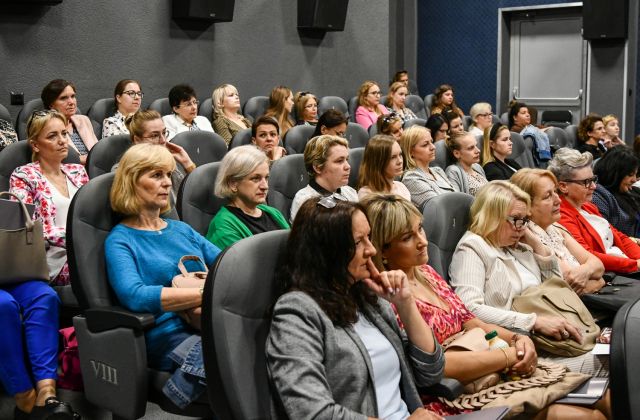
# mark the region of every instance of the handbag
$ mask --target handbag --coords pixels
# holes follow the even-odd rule
[[[30,280],[38,280],[49,281],[49,270],[47,262],[44,236],[43,233],[42,220],[33,220],[23,201],[15,194],[8,192],[0,192],[0,196],[9,195],[13,197],[18,201],[0,200],[0,219],[2,223],[0,230],[0,279],[0,285],[13,284]]]
[[[578,328],[582,332],[583,340],[582,344],[570,338],[559,340],[536,333],[531,337],[537,348],[558,356],[573,357],[584,354],[592,350],[595,345],[595,340],[600,335],[600,330],[592,316],[580,298],[562,278],[555,276],[546,280],[538,286],[527,288],[521,295],[513,298],[512,310],[523,313],[535,313],[539,316],[547,316],[562,317]]]
[[[183,288],[204,288],[205,283],[208,273],[208,269],[199,256],[187,255],[182,257],[181,257],[178,263],[178,267],[180,274],[176,275],[172,280],[172,287]],[[201,330],[201,306],[190,308],[179,312],[180,316],[190,325],[197,330]],[[204,267],[204,271],[198,271],[188,272],[184,265],[184,261],[197,261]]]
[[[637,300],[640,296],[640,281],[622,275],[618,276],[612,273],[608,279],[603,276],[608,282],[603,288],[596,292],[582,295],[581,298],[588,308],[605,310],[615,313],[626,303]]]

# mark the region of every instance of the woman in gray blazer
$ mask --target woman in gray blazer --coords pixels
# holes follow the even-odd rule
[[[405,274],[401,271],[377,272],[371,258],[377,252],[369,239],[370,229],[364,210],[360,204],[342,201],[331,196],[312,198],[304,203],[297,214],[287,246],[287,259],[281,285],[286,293],[279,298],[274,308],[272,322],[266,346],[267,363],[274,394],[273,418],[313,419],[365,419],[369,417],[400,419],[435,419],[440,417],[424,409],[416,386],[428,386],[440,380],[444,366],[443,353],[430,328],[422,321]],[[390,304],[394,304],[405,329],[400,329]]]

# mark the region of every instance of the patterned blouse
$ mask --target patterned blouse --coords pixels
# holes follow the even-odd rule
[[[125,116],[117,110],[113,116],[105,118],[103,122],[102,134],[102,138],[120,134],[129,134],[129,130],[127,128],[125,124]]]
[[[541,227],[530,220],[529,225],[528,224],[530,230],[542,243],[553,251],[557,258],[567,263],[572,266],[579,266],[580,264],[578,260],[573,256],[567,248],[564,242],[564,238],[559,230],[564,228],[555,224],[550,225],[546,230],[542,229]]]
[[[475,196],[481,187],[488,183],[488,180],[480,174],[474,170],[470,171],[472,172],[467,172],[468,178],[469,194]]]
[[[80,156],[81,155],[87,155],[89,151],[76,129],[74,128],[72,132],[70,133],[70,137]]]

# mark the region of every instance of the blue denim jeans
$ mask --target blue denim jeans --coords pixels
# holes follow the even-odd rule
[[[202,350],[202,343],[200,335],[190,335],[169,353],[168,357],[174,362],[177,368],[171,377],[163,387],[163,392],[177,407],[184,408],[201,396],[206,389],[206,381]]]

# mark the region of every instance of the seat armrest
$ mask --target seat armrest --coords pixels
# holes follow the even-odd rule
[[[153,315],[149,313],[134,313],[123,308],[115,307],[108,307],[87,309],[84,313],[87,320],[87,324],[90,331],[95,333],[122,327],[143,331],[152,327],[155,323],[155,319]]]
[[[454,400],[459,396],[464,393],[464,387],[462,383],[455,379],[451,378],[443,377],[440,382],[434,385],[428,387],[424,387],[419,389],[420,394],[424,394],[429,395],[435,397],[442,397],[450,401]]]

